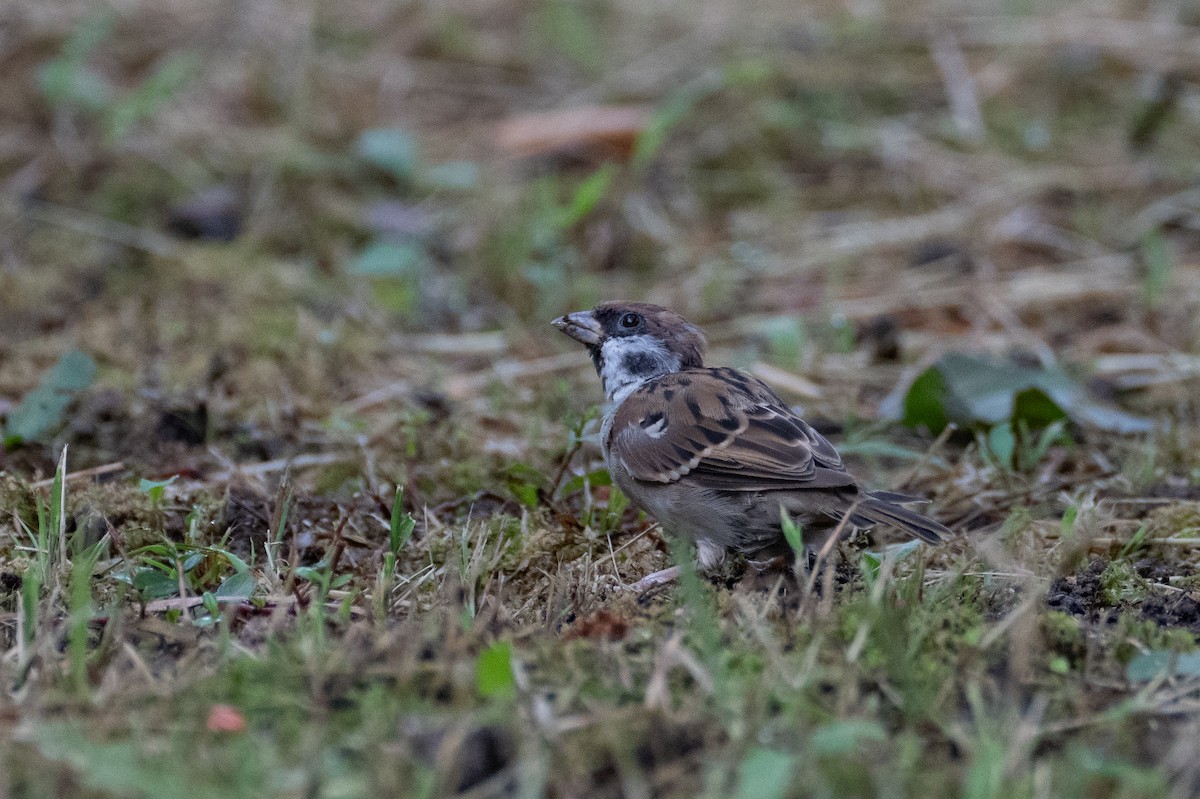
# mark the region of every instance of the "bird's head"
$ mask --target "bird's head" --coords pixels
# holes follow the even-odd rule
[[[698,328],[673,311],[654,304],[615,301],[602,303],[591,310],[572,313],[553,320],[552,324],[564,333],[587,347],[603,384],[609,402],[619,402],[648,380],[669,373],[702,366],[706,342],[704,335]]]

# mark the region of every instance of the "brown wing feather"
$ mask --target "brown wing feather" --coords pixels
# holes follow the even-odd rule
[[[704,487],[731,490],[758,490],[855,486],[832,445],[795,414],[769,387],[755,378],[730,368],[685,370],[654,380],[630,396],[617,411],[609,436],[610,456],[619,460],[636,480],[669,484],[688,474],[691,482]]]

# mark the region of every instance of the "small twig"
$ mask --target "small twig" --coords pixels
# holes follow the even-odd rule
[[[578,440],[564,457],[552,481],[548,494],[552,498],[556,496],[560,485],[573,458],[580,450],[585,442]]]
[[[962,137],[976,143],[983,138],[985,129],[975,84],[959,43],[952,33],[944,28],[939,28],[931,35],[931,54],[941,74],[950,103],[955,124]]]
[[[212,475],[210,479],[219,482],[227,481],[238,475],[249,476],[260,476],[293,468],[297,469],[328,465],[346,460],[354,456],[349,453],[322,453],[295,456],[288,458],[282,458],[255,464],[241,465],[235,465],[231,468]]]
[[[824,393],[820,386],[801,376],[760,361],[751,364],[749,371],[785,391],[807,399],[819,399],[823,397]]]
[[[921,471],[929,464],[954,432],[958,429],[956,424],[948,423],[947,425],[907,473],[897,483],[901,488],[910,485]]]
[[[95,477],[123,470],[125,466],[124,461],[118,461],[72,472],[64,476],[64,483],[75,481],[81,479]],[[31,489],[38,490],[50,487],[54,484],[54,478],[34,482],[29,485]]]
[[[342,518],[335,530],[331,543],[331,551],[329,563],[330,575],[334,574],[345,549],[346,543],[343,536],[343,532],[350,518],[350,514],[345,514]]]
[[[813,568],[806,577],[799,614],[803,615],[815,588],[815,582],[823,564],[828,555],[839,541],[844,530],[860,502],[856,500],[845,512],[832,532],[825,540],[814,561]],[[796,553],[798,558],[805,557],[804,553]]]
[[[160,233],[102,217],[80,210],[42,202],[25,207],[24,214],[30,219],[106,240],[161,257],[172,257],[178,254],[178,245],[174,240]]]

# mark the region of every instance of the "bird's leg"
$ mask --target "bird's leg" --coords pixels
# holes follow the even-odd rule
[[[696,559],[694,567],[698,572],[709,572],[724,560],[726,553],[726,547],[704,538],[698,538],[696,542]],[[631,587],[635,590],[644,591],[679,579],[681,572],[680,567],[676,565],[648,575],[640,580]]]

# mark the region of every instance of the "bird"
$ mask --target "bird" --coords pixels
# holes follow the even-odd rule
[[[783,530],[784,513],[800,526],[806,551],[813,552],[846,529],[887,526],[934,545],[953,534],[942,524],[907,507],[925,499],[890,491],[867,491],[847,469],[835,447],[788,406],[764,381],[734,368],[704,366],[707,342],[702,330],[671,309],[647,303],[608,300],[589,310],[570,313],[553,320],[552,325],[587,348],[606,395],[599,438],[605,462],[614,482],[638,508],[653,517],[668,534],[692,539],[699,569],[710,571],[735,551],[752,561],[765,562],[791,551]],[[677,566],[647,576],[633,587],[646,588],[678,577]]]

